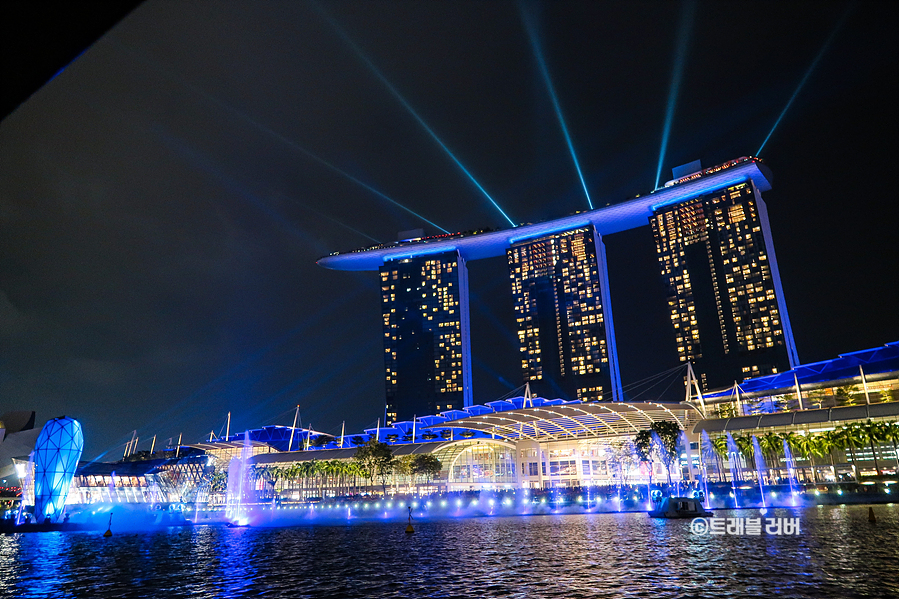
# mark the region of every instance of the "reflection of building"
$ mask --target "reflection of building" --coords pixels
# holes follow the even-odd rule
[[[657,208],[650,220],[655,238],[662,275],[668,290],[667,296],[679,360],[693,362],[704,390],[730,385],[744,378],[786,371],[798,363],[777,266],[765,205],[753,180],[748,180],[670,205]]]
[[[380,268],[387,402],[387,423],[411,419],[416,415],[429,414],[471,405],[471,380],[467,266],[457,251],[388,261]]]
[[[581,228],[514,242],[507,251],[520,347],[523,377],[540,394],[583,400],[620,399],[620,384],[608,296],[608,284],[603,245],[591,224]]]

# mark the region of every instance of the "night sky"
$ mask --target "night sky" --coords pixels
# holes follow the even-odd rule
[[[774,174],[773,189],[765,194],[783,285],[800,359],[804,364],[899,339],[899,198],[897,194],[897,40],[891,3],[798,2],[565,2],[521,5],[503,2],[170,2],[149,0],[133,12],[0,123],[0,410],[35,409],[40,422],[65,413],[85,425],[86,457],[118,458],[134,428],[141,438],[196,440],[223,431],[227,412],[232,411],[232,431],[290,422],[299,403],[303,423],[331,433],[373,426],[384,410],[383,353],[376,274],[329,271],[315,265],[319,256],[395,239],[398,231],[422,227],[426,234],[509,225],[463,168],[517,224],[548,219],[588,208],[585,194],[525,24],[531,23],[594,206],[617,202],[654,188],[672,80],[680,80],[660,182],[671,179],[671,168],[698,158],[705,167],[757,152],[802,80],[806,80],[761,153]],[[624,386],[678,365],[649,226],[605,237]],[[475,402],[491,401],[521,384],[508,277],[504,258],[469,263]],[[683,391],[676,381],[665,396],[676,399]]]

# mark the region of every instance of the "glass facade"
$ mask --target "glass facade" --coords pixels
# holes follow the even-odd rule
[[[471,405],[471,380],[467,267],[456,251],[386,262],[380,269],[387,405],[387,425],[403,420],[410,420],[416,415],[432,414]]]
[[[764,203],[752,182],[748,181],[688,201],[656,210],[650,220],[663,279],[667,288],[667,300],[675,335],[676,350],[680,361],[693,363],[704,390],[732,385],[734,381],[790,370],[797,362],[776,265]]]
[[[507,251],[524,380],[530,382],[537,393],[587,401],[617,398],[615,388],[619,387],[615,349],[607,298],[608,289],[602,243],[590,226],[514,243]]]
[[[498,444],[484,443],[467,445],[456,457],[448,469],[448,484],[453,485],[463,485],[458,489],[464,489],[465,483],[494,485],[503,484],[513,484],[517,482],[514,457],[515,450]]]

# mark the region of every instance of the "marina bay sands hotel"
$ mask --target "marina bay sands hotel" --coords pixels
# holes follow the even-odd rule
[[[742,157],[702,171],[697,162],[674,170],[675,179],[650,194],[610,206],[508,230],[483,230],[402,240],[324,257],[317,264],[330,269],[380,272],[388,423],[472,405],[472,387],[467,262],[502,255],[507,256],[520,350],[522,377],[540,395],[587,401],[624,400],[620,378],[605,251],[602,236],[650,224],[654,236],[661,275],[666,286],[673,341],[681,362],[691,362],[704,390],[722,388],[746,378],[786,371],[799,365],[783,295],[763,193],[771,188],[771,171],[756,157]]]

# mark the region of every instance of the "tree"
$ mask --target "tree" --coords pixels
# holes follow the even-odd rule
[[[412,455],[405,455],[407,456],[402,456],[395,459],[394,468],[394,474],[398,476],[402,476],[407,478],[407,482],[410,482],[413,475],[413,463],[416,457]]]
[[[389,446],[374,439],[370,439],[367,443],[360,447],[355,454],[354,459],[365,477],[374,485],[375,478],[380,478],[386,494],[386,480],[392,472],[394,463],[394,459]]]
[[[624,438],[620,438],[609,442],[610,458],[608,462],[611,470],[616,467],[619,472],[619,479],[622,485],[626,485],[630,469],[638,462],[637,454],[635,446],[632,440]]]
[[[860,477],[860,473],[855,461],[855,450],[860,444],[864,443],[864,437],[859,432],[858,428],[853,426],[835,428],[835,448],[842,450],[849,459],[853,468],[853,470],[857,481]]]
[[[787,442],[794,452],[797,451],[809,459],[814,481],[816,483],[818,482],[816,465],[814,459],[814,455],[822,456],[821,449],[821,443],[815,434],[804,434],[802,435],[790,433],[793,437]]]
[[[310,442],[309,445],[313,447],[322,447],[326,445],[330,442],[334,440],[333,436],[325,434],[320,434],[313,437]]]
[[[779,454],[783,451],[782,438],[774,432],[769,432],[764,435],[755,437],[758,442],[760,451],[766,467],[768,479],[773,480],[780,477],[780,463]],[[760,480],[763,476],[763,473],[759,472]],[[756,461],[757,469],[760,464]],[[749,440],[751,444],[751,436]]]
[[[897,468],[899,468],[899,450],[897,450],[897,442],[899,442],[899,422],[882,422],[877,425],[881,427],[881,433],[883,440],[890,441],[893,447],[894,453],[897,463]]]
[[[209,482],[208,491],[211,494],[215,494],[225,492],[227,488],[228,476],[227,470],[216,470]]]
[[[421,476],[425,477],[427,486],[429,487],[431,479],[439,475],[442,465],[439,459],[435,456],[431,454],[419,454],[414,457],[411,469],[416,476]]]
[[[835,397],[839,405],[851,405],[855,403],[855,399],[851,396],[858,394],[859,390],[857,385],[849,385],[836,388]]]
[[[882,473],[877,459],[875,443],[880,444],[880,442],[886,440],[885,433],[880,425],[869,420],[862,424],[856,425],[861,434],[869,440],[876,471],[878,475],[882,475]]]
[[[717,405],[717,412],[719,418],[732,418],[737,416],[736,404],[730,403],[722,403]]]
[[[652,469],[653,455],[657,456],[665,466],[669,487],[672,483],[671,476],[671,467],[676,461],[678,457],[678,443],[680,438],[681,430],[676,423],[668,421],[658,421],[652,423],[649,429],[641,431],[634,437],[634,445],[638,458],[643,462],[649,462]]]
[[[830,431],[825,431],[814,435],[819,452],[826,453],[830,458],[832,474],[836,480],[836,473],[835,460],[833,451],[841,447],[840,434],[835,430]]]
[[[639,432],[634,438],[634,446],[636,455],[640,461],[648,463],[649,467],[649,485],[652,486],[652,477],[654,470],[654,458],[658,456],[658,450],[653,439],[653,430],[646,429]]]

